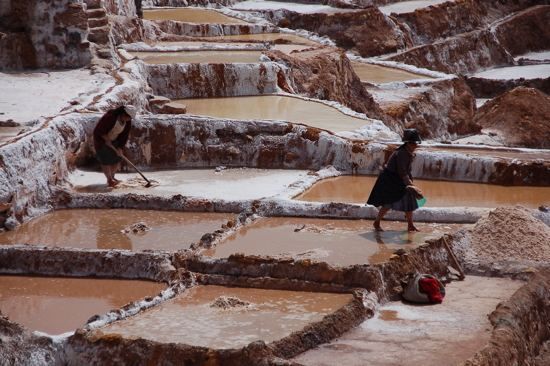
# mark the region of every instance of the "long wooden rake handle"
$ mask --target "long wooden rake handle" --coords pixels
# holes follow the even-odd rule
[[[122,155],[120,155],[123,159],[124,160],[134,169],[140,174],[143,179],[147,181],[147,185],[146,183],[145,187],[150,187],[151,185],[151,183],[143,174],[133,163],[124,156]]]

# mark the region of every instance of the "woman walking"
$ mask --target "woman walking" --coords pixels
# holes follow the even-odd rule
[[[413,224],[413,211],[419,207],[415,197],[407,189],[408,186],[413,186],[412,169],[412,163],[415,156],[414,152],[421,142],[417,129],[408,129],[404,131],[402,141],[405,143],[394,151],[384,169],[378,178],[370,194],[367,204],[380,207],[378,214],[373,224],[375,231],[383,231],[380,225],[380,222],[384,216],[390,209],[404,212],[408,223],[408,231],[421,231]]]
[[[119,184],[121,181],[116,179],[115,175],[122,160],[122,150],[127,142],[131,126],[132,119],[136,117],[136,107],[129,105],[127,106],[121,106],[115,109],[109,111],[101,117],[93,131],[93,137],[95,149],[102,166],[102,170],[106,177],[108,186],[112,188]]]

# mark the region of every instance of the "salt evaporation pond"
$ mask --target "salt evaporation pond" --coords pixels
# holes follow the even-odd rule
[[[75,191],[82,193],[105,193],[110,192],[116,194],[137,192],[165,196],[180,194],[189,197],[195,197],[207,199],[240,200],[255,200],[284,193],[289,185],[303,179],[309,171],[299,170],[240,168],[226,168],[221,166],[215,169],[163,170],[145,171],[146,177],[153,183],[152,187],[144,188],[145,181],[141,179],[138,184],[134,183],[139,176],[136,172],[117,173],[116,178],[124,181],[114,189],[108,188],[105,181],[105,176],[99,171],[90,171],[78,170],[70,177]]]
[[[349,294],[338,294],[239,288],[230,288],[218,286],[201,286],[188,289],[177,297],[137,315],[109,325],[100,330],[105,334],[115,333],[125,336],[137,336],[154,341],[176,343],[220,349],[229,348],[241,348],[254,341],[262,340],[268,343],[282,338],[302,329],[311,322],[319,321],[326,315],[332,313],[347,304],[353,297]],[[250,305],[225,308],[217,306],[215,301],[222,296],[236,298]]]
[[[176,51],[154,52],[145,51],[135,52],[128,52],[132,55],[149,64],[157,65],[160,64],[187,63],[214,63],[218,64],[223,63],[259,63],[263,51],[253,50],[201,50],[199,51]]]
[[[364,126],[373,124],[371,120],[354,117],[345,114],[337,109],[322,103],[283,95],[260,95],[256,96],[227,97],[219,98],[197,98],[179,99],[173,101],[187,105],[187,114],[192,114],[243,120],[264,119],[280,120],[301,123],[311,126],[328,130],[336,133],[346,131],[352,131]]]
[[[377,84],[406,81],[416,79],[432,79],[430,77],[394,68],[361,62],[351,61],[354,71],[359,77],[361,81]]]
[[[393,221],[383,222],[384,232],[373,232],[373,220],[350,220],[286,217],[267,217],[255,221],[235,232],[212,249],[203,250],[202,254],[218,258],[226,258],[235,253],[243,253],[247,255],[264,255],[331,262],[339,265],[370,264],[386,261],[397,249],[411,250],[422,244],[428,239],[439,237],[447,232],[453,232],[468,225],[454,224],[415,223],[421,232],[406,232],[406,223]]]
[[[498,80],[513,80],[522,78],[525,79],[542,79],[550,77],[550,64],[543,64],[539,65],[515,66],[496,68],[473,74],[471,77]]]
[[[449,0],[420,0],[416,1],[403,1],[384,6],[380,6],[379,9],[383,14],[388,15],[392,13],[402,14],[405,13],[409,13],[413,12],[417,9],[426,8],[430,6],[433,6],[447,2]]]
[[[177,9],[165,9],[143,10],[143,18],[149,20],[170,20],[191,23],[207,23],[214,24],[218,23],[227,24],[251,24],[243,20],[237,18],[231,17],[214,10],[191,8],[179,8]]]
[[[156,250],[174,251],[188,248],[193,242],[197,242],[203,234],[220,229],[221,225],[234,218],[235,214],[179,212],[146,210],[116,209],[72,209],[54,211],[35,218],[22,224],[18,229],[4,232],[0,234],[0,244],[6,245],[27,244],[52,247],[64,247],[93,249]],[[143,225],[135,225],[136,231],[131,230],[132,225],[141,223],[147,224],[145,230],[139,230]]]
[[[104,279],[41,277],[13,276],[1,275],[0,280],[0,307],[2,314],[11,320],[33,330],[52,335],[56,335],[74,331],[78,328],[83,328],[92,316],[105,314],[116,308],[121,307],[132,301],[137,301],[147,296],[155,297],[159,292],[166,289],[166,285],[149,281]]]
[[[14,137],[18,135],[23,129],[22,127],[0,127],[0,143],[6,142],[10,140]]]
[[[550,203],[550,189],[546,187],[504,186],[465,182],[442,181],[421,179],[415,179],[414,183],[422,190],[427,200],[425,207],[468,207],[495,208],[501,206],[514,206],[519,204],[525,207],[534,209]],[[314,202],[336,202],[359,203],[364,204],[367,200],[377,178],[376,176],[357,175],[353,176],[346,175],[322,180],[314,184],[310,189],[294,198],[296,200]]]

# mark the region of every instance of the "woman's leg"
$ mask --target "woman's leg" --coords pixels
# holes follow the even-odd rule
[[[373,224],[374,229],[377,231],[383,231],[383,230],[380,225],[380,222],[381,220],[384,216],[390,209],[391,208],[381,207],[375,220]]]
[[[405,213],[408,224],[408,230],[409,232],[416,231],[421,231],[414,225],[413,220],[413,211],[412,211],[405,212]]]
[[[120,183],[121,181],[116,179],[115,176],[116,172],[117,172],[120,165],[120,163],[118,163],[109,166],[111,170],[111,176],[113,180],[115,183],[116,184]]]

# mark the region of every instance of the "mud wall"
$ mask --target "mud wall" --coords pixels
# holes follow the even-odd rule
[[[485,18],[488,14],[488,10],[484,2],[476,0],[466,0],[462,1],[447,2],[418,9],[412,12],[399,14],[391,13],[398,23],[406,24],[407,32],[414,46],[433,43],[439,41],[478,29],[483,28],[488,24]]]
[[[399,51],[411,45],[401,30],[390,18],[386,16],[376,7],[371,6],[366,9],[353,12],[329,14],[324,13],[304,14],[286,10],[282,10],[266,12],[263,16],[272,22],[282,27],[294,29],[305,29],[323,36],[328,36],[340,47],[346,50],[354,51],[363,57],[371,57]]]
[[[382,96],[380,104],[385,113],[400,123],[403,129],[416,128],[420,133],[421,139],[443,140],[452,139],[465,135],[478,133],[482,128],[474,122],[475,96],[465,83],[459,78],[450,78],[429,82],[418,83],[410,82],[405,83],[407,90],[418,89],[417,93],[410,95],[404,100],[389,101]],[[371,91],[376,99],[376,90]]]
[[[343,267],[339,266],[334,266],[326,262],[317,262],[309,260],[277,259],[266,256],[246,255],[237,253],[226,258],[216,259],[194,254],[175,254],[174,266],[194,272],[209,274],[224,274],[228,277],[248,277],[252,278],[269,277],[283,281],[292,280],[315,282],[325,284],[327,289],[336,285],[363,288],[376,294],[380,301],[395,300],[400,299],[400,281],[408,273],[423,273],[427,271],[439,278],[447,276],[448,272],[447,266],[451,264],[451,260],[444,246],[442,238],[407,253],[403,252],[398,257],[380,264],[361,264]],[[231,285],[238,285],[238,281],[231,281]]]
[[[530,52],[536,52],[550,49],[550,30],[548,26],[550,23],[550,6],[537,6],[526,10],[498,24],[495,28],[495,34],[504,48],[514,56],[521,55]]]
[[[63,365],[59,360],[62,352],[61,347],[53,342],[52,338],[45,336],[41,336],[35,335],[33,331],[12,322],[7,318],[0,314],[0,333],[2,341],[0,344],[0,364],[8,366],[15,365],[38,365],[59,366]]]
[[[99,250],[46,247],[19,245],[21,246],[12,246],[0,245],[0,263],[3,263],[0,272],[4,274],[15,274],[72,277],[93,277],[139,279],[151,280],[161,282],[169,282],[170,276],[174,274],[175,269],[171,264],[170,253],[157,251],[153,252],[137,252],[118,250]]]
[[[420,68],[425,68],[450,74],[470,74],[492,68],[502,66],[509,66],[514,64],[514,61],[510,54],[502,47],[493,33],[487,30],[468,32],[434,44],[419,46],[396,55],[390,56],[382,59],[388,61],[395,61],[413,65]]]
[[[550,95],[550,77],[543,78],[529,79],[522,78],[501,80],[495,79],[486,79],[482,78],[465,76],[464,81],[472,91],[477,98],[494,98],[514,89],[521,86],[529,88],[535,88],[548,95]]]
[[[382,111],[362,84],[359,78],[355,73],[348,58],[342,50],[331,47],[326,47],[317,49],[305,50],[301,52],[293,52],[290,56],[278,50],[265,52],[265,55],[281,66],[281,71],[278,76],[278,86],[283,90],[290,93],[317,99],[335,101],[357,112],[365,114],[369,117],[381,120],[393,130],[401,131],[398,124],[386,115]]]
[[[188,23],[176,21],[159,20],[155,22],[162,31],[169,34],[198,37],[205,36],[239,35],[244,34],[271,33],[277,28],[275,26],[263,24],[207,24],[209,23],[202,24]]]
[[[92,58],[88,43],[86,39],[88,31],[87,15],[81,1],[64,0],[52,2],[44,0],[37,1],[25,0],[20,1],[10,0],[4,0],[0,10],[0,27],[4,32],[0,38],[0,71],[13,71],[31,68],[77,68],[86,65]]]
[[[140,61],[135,61],[141,63],[141,67],[147,77],[147,82],[153,89],[153,93],[172,99],[207,97],[218,97],[248,95],[271,94],[277,92],[277,86],[279,66],[273,63],[239,64],[216,64],[212,63],[147,65]]]

